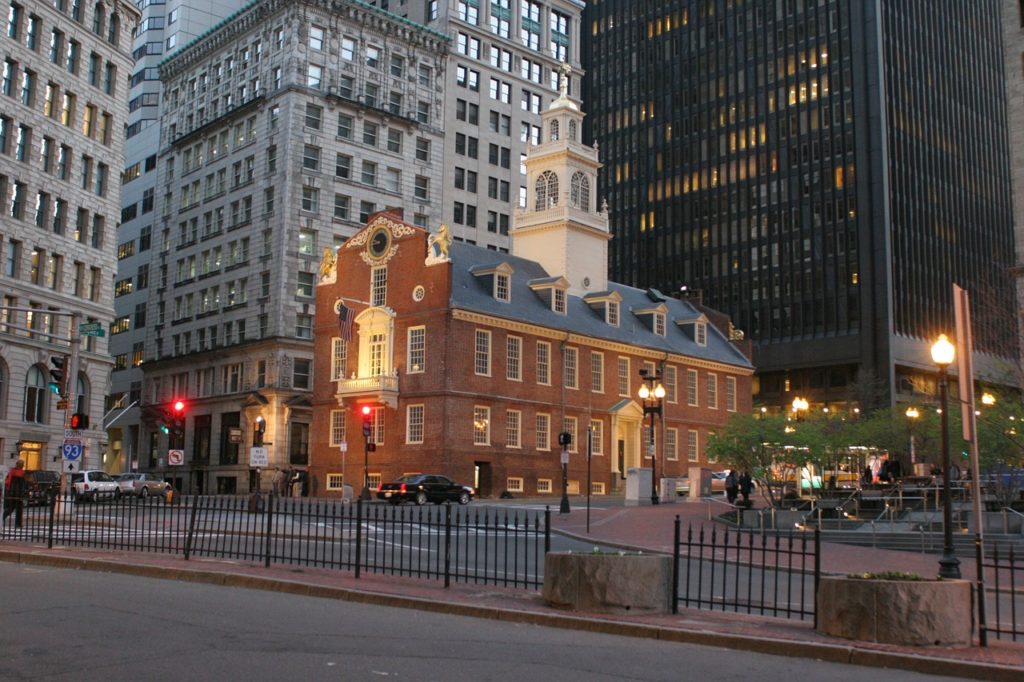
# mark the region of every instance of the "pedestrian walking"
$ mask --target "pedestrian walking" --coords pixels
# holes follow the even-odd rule
[[[738,490],[738,481],[734,470],[730,470],[727,475],[725,481],[725,488],[728,504],[734,504],[737,498]]]
[[[739,491],[742,496],[744,506],[750,506],[750,495],[753,485],[752,479],[748,472],[743,471],[738,480]]]
[[[5,493],[3,517],[3,523],[13,513],[15,517],[15,526],[21,528],[23,519],[23,506],[26,489],[24,463],[23,459],[18,459],[5,478]]]
[[[286,475],[284,471],[279,467],[275,467],[275,470],[272,479],[274,495],[283,496],[285,495]]]

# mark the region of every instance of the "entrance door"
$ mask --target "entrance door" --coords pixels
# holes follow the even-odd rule
[[[619,475],[622,480],[624,480],[626,476],[625,461],[625,441],[620,438],[617,442],[617,459]]]
[[[474,462],[474,479],[473,484],[477,492],[478,497],[491,497],[493,493],[492,472],[491,464],[488,462]]]

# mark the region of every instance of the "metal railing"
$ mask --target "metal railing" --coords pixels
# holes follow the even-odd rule
[[[990,548],[990,556],[986,558],[979,538],[976,542],[976,559],[980,574],[977,586],[980,596],[978,603],[979,641],[982,646],[988,646],[988,633],[993,633],[999,639],[1006,637],[1015,642],[1020,638],[1024,641],[1024,623],[1020,619],[1024,606],[1024,562],[1016,555],[1012,544],[1005,548],[996,542]]]
[[[180,496],[171,505],[158,498],[113,500],[95,503],[57,501],[55,505],[25,508],[20,528],[9,517],[0,536],[3,540],[116,550],[181,554],[186,561],[196,556],[262,563],[266,566],[288,564],[352,571],[356,577],[369,573],[443,580],[446,588],[454,581],[536,589],[542,588],[544,555],[550,548],[550,511],[510,510],[443,505],[411,507],[320,499],[241,496]]]
[[[683,538],[680,518],[676,515],[674,528],[673,587],[672,611],[677,614],[679,606],[738,612],[788,618],[816,619],[816,596],[820,573],[820,532],[816,529],[811,533],[766,535],[725,530],[721,534],[716,527],[707,532],[702,526],[696,532],[691,525]]]

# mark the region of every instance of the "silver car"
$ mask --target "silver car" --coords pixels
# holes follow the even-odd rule
[[[171,485],[151,473],[122,473],[114,476],[122,495],[145,498],[151,495],[165,497]]]

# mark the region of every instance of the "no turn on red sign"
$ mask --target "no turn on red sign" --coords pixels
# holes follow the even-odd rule
[[[168,450],[168,464],[172,466],[179,466],[184,464],[184,450]]]

